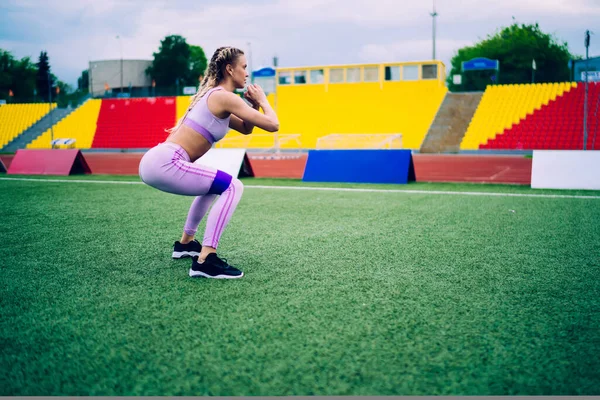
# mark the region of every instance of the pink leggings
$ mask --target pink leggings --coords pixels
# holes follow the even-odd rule
[[[189,196],[197,196],[192,203],[185,223],[184,232],[189,235],[195,235],[200,222],[217,196],[219,197],[209,213],[204,237],[202,245],[217,248],[219,240],[241,198],[243,191],[243,184],[236,178],[232,178],[229,174],[211,167],[191,163],[188,155],[181,146],[170,142],[164,142],[151,149],[143,156],[139,166],[139,175],[143,182],[159,190],[170,193]]]

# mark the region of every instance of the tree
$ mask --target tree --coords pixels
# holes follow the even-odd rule
[[[199,76],[205,73],[207,66],[207,59],[203,50],[200,46],[190,45],[186,42],[186,39],[178,35],[170,35],[163,39],[157,53],[153,53],[154,59],[151,65],[147,68],[146,72],[156,83],[157,87],[169,88],[173,88],[177,85],[182,86],[197,86]]]
[[[40,54],[38,63],[36,64],[38,69],[37,73],[37,77],[36,84],[38,95],[41,96],[44,102],[49,102],[49,89],[52,94],[53,90],[52,86],[54,81],[51,75],[48,55],[44,50]]]
[[[78,79],[78,90],[82,92],[87,93],[89,90],[89,72],[86,68],[86,70],[82,71],[82,75]]]
[[[0,49],[0,99],[9,100],[16,103],[48,101],[48,84],[50,81],[50,86],[52,100],[57,102],[60,106],[65,106],[70,102],[74,102],[83,97],[81,93],[76,92],[67,84],[61,81],[51,73],[47,53],[41,52],[38,64],[33,64],[28,56],[19,60],[14,58],[10,52]],[[9,97],[9,93],[13,95]]]
[[[14,102],[24,102],[33,100],[36,81],[36,69],[27,56],[19,60],[15,59],[10,52],[0,49],[0,99],[9,100],[9,92],[13,92],[13,96],[10,100]]]
[[[451,61],[452,69],[447,79],[450,91],[476,91],[484,90],[487,85],[493,83],[505,84],[532,83],[532,63],[534,59],[536,64],[535,77],[535,82],[557,82],[568,81],[570,77],[568,63],[574,56],[570,53],[566,42],[561,42],[554,37],[541,31],[538,24],[528,25],[515,23],[511,26],[502,28],[492,35],[474,45],[459,49]],[[462,62],[481,57],[500,61],[500,71],[498,75],[495,71],[470,71],[466,73],[462,73],[461,66]],[[453,82],[454,74],[462,74],[462,84],[457,86]]]
[[[198,86],[199,82],[198,81],[199,77],[204,75],[206,71],[207,67],[207,59],[205,54],[203,50],[200,46],[190,45],[191,54],[190,59],[190,75],[186,81],[185,80],[186,85],[193,86]]]
[[[13,80],[13,73],[14,65],[15,61],[11,53],[0,49],[0,98],[4,100],[8,99],[9,95],[9,91],[14,91],[12,86]]]
[[[36,78],[36,70],[35,66],[28,57],[25,57],[20,60],[15,62],[15,67],[13,73],[13,86],[15,94],[15,100],[20,102],[31,101],[34,99],[34,95]]]
[[[146,73],[152,77],[155,81],[157,86],[166,87],[174,86],[177,80],[185,79],[189,76],[190,56],[191,54],[190,47],[184,38],[178,35],[172,35],[164,38],[161,43],[158,53],[153,53],[154,59],[152,64],[147,68]]]

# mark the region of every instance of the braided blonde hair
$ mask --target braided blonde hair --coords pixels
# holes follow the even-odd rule
[[[232,47],[219,47],[214,53],[211,59],[204,77],[196,94],[191,98],[190,105],[183,116],[173,128],[167,129],[167,132],[172,133],[180,127],[182,122],[197,103],[209,90],[217,86],[223,81],[226,65],[234,63],[240,55],[244,54],[242,50]]]

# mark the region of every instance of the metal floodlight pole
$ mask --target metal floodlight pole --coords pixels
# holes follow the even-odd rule
[[[51,94],[52,82],[50,73],[49,69],[47,73],[48,79],[48,85],[49,105],[49,113],[51,124],[51,137],[50,146],[52,149],[52,141],[54,140],[53,125],[52,104],[52,92]]]
[[[583,146],[583,150],[587,150],[587,138],[588,134],[587,129],[587,123],[588,111],[587,111],[589,79],[588,77],[589,67],[589,56],[590,34],[590,30],[586,30],[584,44],[586,48],[586,63],[585,82],[584,107],[583,130],[584,140]]]
[[[594,116],[595,125],[594,134],[592,140],[591,149],[594,150],[595,148],[595,141],[598,129],[598,127],[600,124],[600,122],[598,120],[598,112],[600,105],[600,96],[597,101]]]
[[[248,50],[248,67],[250,75],[250,81],[252,85],[254,83],[254,79],[252,65],[252,55],[251,42],[247,42]]]
[[[432,43],[433,47],[432,56],[432,60],[436,60],[436,18],[438,15],[435,8],[435,0],[433,0],[433,12],[429,14],[432,18]]]
[[[92,65],[90,61],[89,63],[88,77],[89,79],[89,93],[91,96],[92,99],[94,97],[93,90],[93,82]]]
[[[275,55],[273,58],[273,67],[275,71],[275,84],[274,103],[274,107],[276,114],[278,111],[278,91],[277,87],[279,83],[278,81],[279,77],[279,74],[277,70],[278,64],[278,57]],[[274,134],[274,142],[276,149],[277,154],[279,154],[279,150],[280,146],[279,141],[279,134],[277,130]]]
[[[123,54],[122,41],[119,35],[118,35],[115,37],[119,40],[120,50],[120,79],[121,93],[123,93]]]

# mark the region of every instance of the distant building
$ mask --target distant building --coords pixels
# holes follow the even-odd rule
[[[262,87],[266,94],[274,93],[276,89],[276,70],[269,67],[265,67],[252,72],[252,78],[254,83]]]
[[[588,81],[600,82],[600,57],[594,57],[596,58],[591,58],[586,62],[589,67],[588,74]],[[573,80],[577,82],[581,82],[585,80],[586,60],[571,60],[571,67],[573,71]]]
[[[136,97],[143,96],[151,96],[152,80],[145,72],[148,67],[152,64],[152,60],[117,60],[89,61],[89,90],[93,97],[97,97],[106,95],[115,96],[122,92]]]

